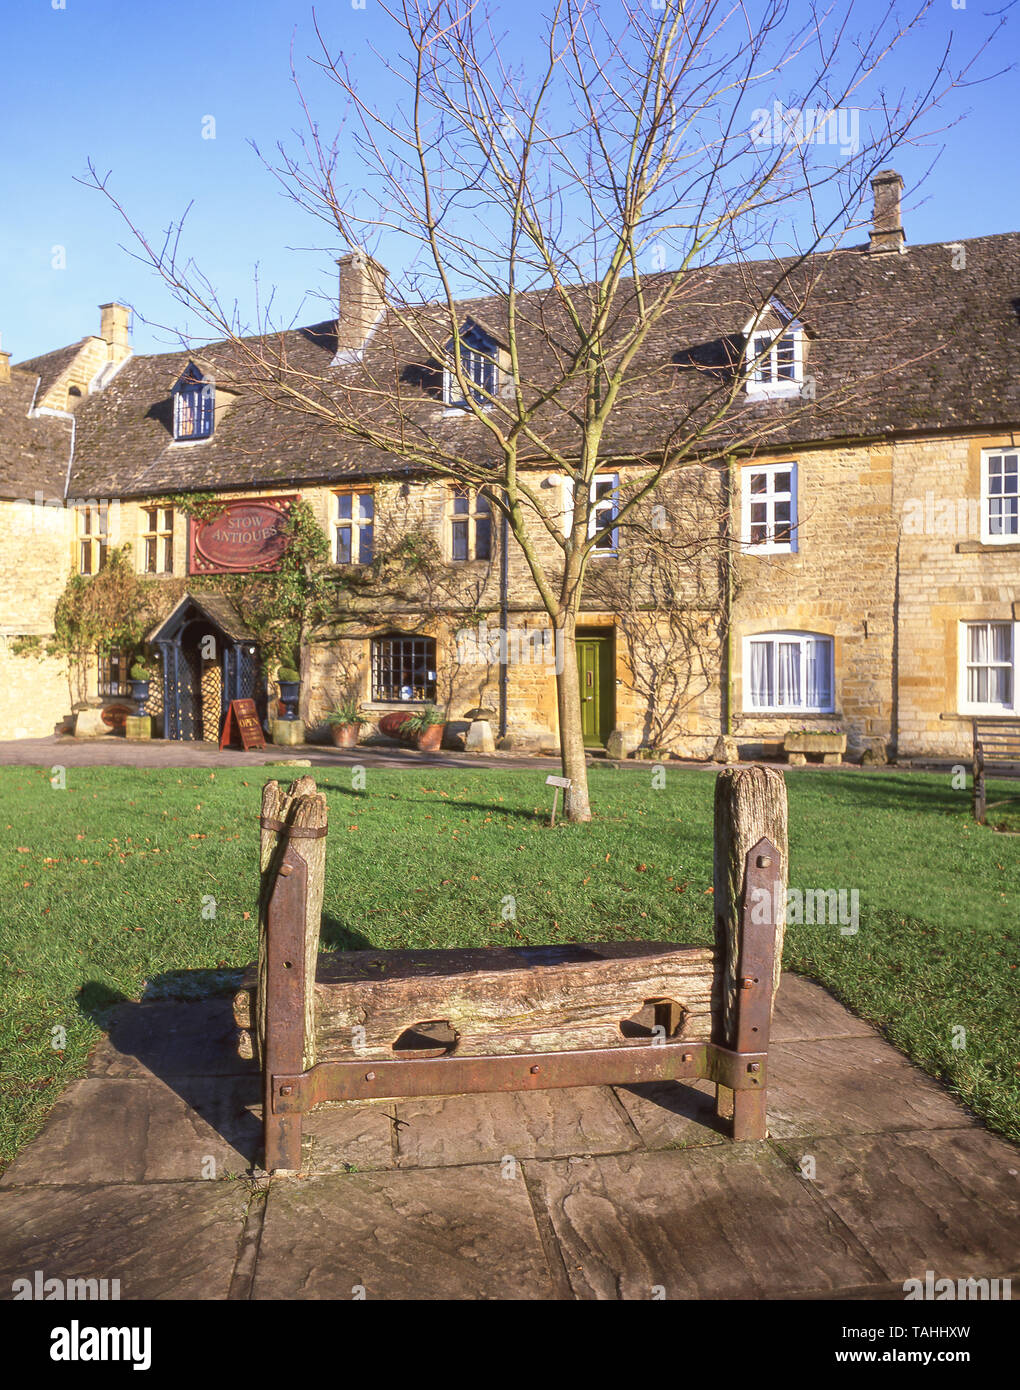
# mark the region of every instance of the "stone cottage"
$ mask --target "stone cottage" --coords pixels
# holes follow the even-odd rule
[[[611,422],[589,498],[578,498],[555,450],[569,458],[573,427],[547,410],[542,449],[521,464],[554,529],[581,505],[596,546],[587,567],[577,654],[586,742],[603,746],[615,729],[624,743],[704,757],[725,733],[749,756],[768,755],[793,728],[846,730],[852,752],[904,758],[963,758],[975,715],[1020,719],[1017,692],[1020,633],[1020,234],[910,247],[900,219],[900,176],[888,170],[874,179],[875,215],[868,242],[818,255],[696,268],[648,341]],[[385,270],[363,253],[341,258],[337,318],[272,338],[275,369],[328,399],[371,389],[371,410],[407,423],[406,452],[341,437],[321,411],[295,414],[247,387],[238,344],[213,344],[194,353],[131,354],[126,306],[103,305],[99,335],[12,368],[0,353],[0,737],[48,734],[83,700],[122,701],[130,653],[102,648],[75,674],[45,652],[57,600],[71,574],[96,575],[113,547],[127,546],[136,572],[163,587],[147,644],[160,669],[150,709],[164,737],[216,739],[228,700],[250,695],[265,714],[273,702],[272,674],[236,577],[271,571],[286,543],[286,518],[300,497],[328,539],[335,600],[301,650],[302,714],[312,730],[340,700],[354,699],[371,722],[388,712],[437,702],[454,722],[485,706],[507,746],[553,746],[556,730],[556,644],[524,555],[485,486],[460,486],[423,465],[413,435],[472,459],[483,474],[489,446],[448,367],[388,304]],[[506,304],[491,296],[458,305],[462,373],[487,400],[507,391]],[[517,338],[537,393],[565,341],[549,291],[522,294]],[[623,523],[616,516],[682,430],[698,441]],[[555,570],[556,536],[536,517],[529,539]],[[422,325],[442,318],[422,305]],[[627,329],[626,293],[616,331]]]

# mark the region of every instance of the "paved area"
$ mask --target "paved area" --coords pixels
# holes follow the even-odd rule
[[[306,760],[315,766],[364,765],[375,767],[404,768],[425,765],[474,769],[494,767],[508,768],[559,769],[559,758],[498,753],[492,756],[452,752],[426,753],[396,745],[362,745],[354,750],[341,750],[327,744],[307,744],[294,747],[268,745],[264,750],[219,749],[214,743],[173,740],[129,741],[117,735],[81,739],[71,736],[50,735],[44,738],[0,741],[0,765],[61,766],[197,767],[208,768],[266,765]],[[631,760],[628,765],[648,768],[648,764]]]
[[[259,1079],[251,1064],[236,1058],[229,998],[121,1006],[91,1060],[89,1075],[68,1087],[39,1137],[0,1180],[0,1298],[18,1277],[118,1278],[123,1299],[402,1299],[901,1299],[906,1278],[1014,1278],[1020,1274],[1019,1150],[986,1130],[939,1086],[813,983],[785,974],[777,1000],[769,1140],[735,1146],[715,1127],[710,1086],[666,1084],[353,1104],[323,1109],[307,1118],[303,1176],[268,1180],[253,1168],[259,1141]]]

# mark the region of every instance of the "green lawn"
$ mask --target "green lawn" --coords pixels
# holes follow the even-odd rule
[[[262,782],[292,769],[168,770],[68,769],[66,790],[52,788],[48,769],[0,768],[0,1165],[35,1133],[63,1085],[81,1073],[106,1008],[119,1000],[187,994],[225,984],[255,953],[256,819]],[[545,827],[550,795],[540,772],[428,770],[368,771],[365,791],[352,791],[349,769],[314,769],[330,803],[331,828],[323,932],[323,948],[510,944],[641,937],[708,943],[712,931],[712,774],[669,769],[664,790],[653,789],[651,768],[592,771],[592,797],[598,818],[588,827]],[[822,982],[1000,1130],[1020,1140],[1016,1048],[1020,840],[973,826],[967,793],[952,788],[949,776],[796,771],[789,774],[792,887],[858,889],[860,930],[793,925],[788,930],[785,964]],[[504,921],[501,909],[509,894],[516,900],[516,921]]]

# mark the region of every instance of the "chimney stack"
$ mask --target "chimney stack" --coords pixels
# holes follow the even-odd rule
[[[874,210],[869,251],[873,253],[894,251],[903,252],[905,244],[905,236],[902,224],[900,203],[903,184],[901,176],[891,168],[878,172],[871,180],[874,199]]]
[[[339,310],[337,324],[337,346],[340,351],[362,348],[370,331],[385,305],[386,269],[366,253],[359,250],[340,257],[336,262],[339,268]]]
[[[10,364],[11,353],[8,351],[0,351],[0,384],[9,383],[11,379]]]
[[[118,360],[128,355],[131,351],[128,337],[131,314],[131,309],[116,302],[101,305],[101,320],[100,337],[104,339],[111,349],[110,356],[111,360]]]

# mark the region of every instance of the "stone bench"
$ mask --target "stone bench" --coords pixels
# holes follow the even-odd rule
[[[791,765],[806,765],[809,756],[819,756],[824,764],[842,764],[847,744],[847,734],[840,732],[816,732],[802,731],[787,733],[784,737],[783,745],[787,763]]]

